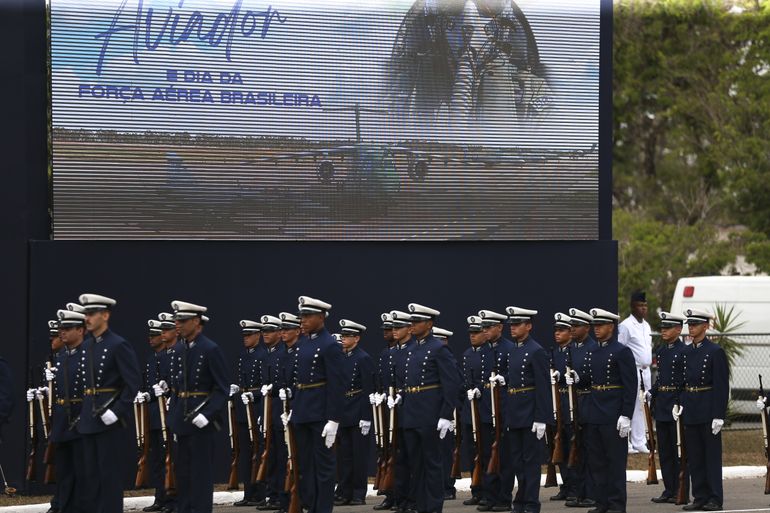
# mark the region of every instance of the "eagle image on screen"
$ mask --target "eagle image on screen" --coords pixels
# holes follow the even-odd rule
[[[52,150],[53,230],[55,238],[171,238],[293,240],[479,240],[592,239],[598,237],[598,4],[585,0],[334,0],[322,3],[306,0],[51,0]]]

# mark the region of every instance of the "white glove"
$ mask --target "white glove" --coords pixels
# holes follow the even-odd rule
[[[580,382],[580,378],[577,372],[573,369],[570,370],[570,371],[565,374],[565,379],[567,386],[571,386]]]
[[[193,420],[192,422],[196,427],[201,428],[201,429],[205,427],[209,424],[209,420],[202,414],[199,413]]]
[[[288,399],[291,399],[292,393],[291,395],[291,390],[288,388],[281,388],[279,391],[279,396],[280,400],[284,401]]]
[[[285,428],[287,426],[290,420],[292,414],[291,410],[286,413],[282,413],[280,417],[282,422]]]
[[[505,379],[501,374],[497,374],[493,376],[490,376],[489,380],[490,384],[492,384],[495,386],[505,386],[506,382],[505,383]]]
[[[45,381],[52,381],[55,379],[58,368],[56,367],[52,367],[51,369],[45,368],[43,369],[44,377]]]
[[[395,397],[391,396],[388,397],[387,402],[388,408],[393,409],[397,404],[401,403],[402,399],[401,395],[396,393]]]
[[[369,394],[369,401],[371,405],[376,406],[376,398],[378,394],[376,393],[373,393]]]
[[[555,385],[559,380],[560,376],[560,372],[558,370],[554,369],[550,374],[551,380],[551,385]]]
[[[37,399],[43,399],[49,391],[48,387],[40,387],[36,389],[35,395]]]
[[[447,433],[451,427],[451,421],[446,419],[440,418],[437,424],[437,431],[439,431],[439,435],[440,439],[444,439]]]
[[[252,392],[245,392],[241,394],[241,398],[242,402],[246,405],[250,404],[249,403],[254,401],[254,397]]]
[[[380,394],[376,394],[376,406],[380,406],[384,401],[387,404],[386,400],[388,396],[384,393]]]
[[[240,387],[239,386],[235,384],[231,384],[230,386],[230,390],[229,395],[231,397],[238,393],[240,391]]]
[[[362,436],[366,436],[369,432],[371,427],[371,421],[368,421],[363,420],[359,421],[359,427],[361,431]]]
[[[269,384],[267,385],[263,385],[260,390],[262,395],[265,396],[269,395],[273,388],[273,384]]]
[[[544,423],[537,422],[533,422],[531,432],[536,433],[536,436],[538,440],[540,440],[544,437],[546,428],[546,424]]]
[[[724,420],[722,419],[713,419],[712,422],[712,433],[713,435],[717,435],[721,430],[724,424]]]
[[[651,403],[652,395],[650,391],[645,391],[644,396],[644,401],[648,404],[650,404]]]
[[[111,425],[117,422],[118,418],[114,413],[112,410],[108,409],[100,417],[103,423],[107,426]]]
[[[757,409],[762,410],[766,408],[766,402],[767,398],[765,397],[759,396],[756,403]]]
[[[141,404],[145,402],[149,402],[150,398],[150,396],[148,393],[139,391],[141,392],[138,392],[135,398],[134,402]]]
[[[36,394],[37,390],[36,388],[29,388],[26,394],[27,402],[31,402],[32,401],[36,398]]]
[[[617,429],[621,438],[627,438],[630,432],[631,428],[631,419],[625,416],[619,416],[616,426]]]
[[[325,444],[327,448],[331,448],[333,446],[336,436],[338,428],[339,423],[334,421],[329,420],[325,425],[322,431],[321,436],[325,438]]]
[[[467,397],[469,401],[471,401],[480,397],[481,393],[479,389],[478,388],[475,388],[467,390]]]
[[[169,389],[167,384],[164,380],[160,380],[157,384],[153,385],[153,392],[156,397],[159,397],[165,394]]]
[[[675,405],[672,409],[672,415],[675,422],[678,421],[679,418],[682,414],[683,410],[683,406],[679,405]]]

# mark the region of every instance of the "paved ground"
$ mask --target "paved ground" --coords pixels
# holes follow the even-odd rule
[[[770,512],[770,496],[763,495],[764,479],[734,479],[724,481],[725,499],[725,511],[744,512]],[[659,495],[662,489],[661,485],[648,486],[643,484],[630,484],[628,486],[628,503],[627,512],[632,513],[671,513],[681,511],[681,507],[668,504],[655,504],[650,502],[650,497]],[[542,513],[570,512],[577,513],[585,513],[585,509],[567,508],[560,502],[549,502],[547,498],[555,493],[553,488],[545,489],[541,487]],[[462,506],[462,500],[468,497],[468,493],[458,494],[458,500],[445,502],[444,513],[468,513],[475,512],[475,507]],[[371,513],[373,505],[379,503],[379,498],[368,497],[366,506],[356,507],[341,507],[335,508],[335,513]],[[213,510],[217,513],[242,513],[255,510],[252,508],[218,506]]]

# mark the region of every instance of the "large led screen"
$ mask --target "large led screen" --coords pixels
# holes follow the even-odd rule
[[[598,228],[599,1],[578,0],[326,0],[50,0],[54,238],[134,238],[438,240],[597,239]]]

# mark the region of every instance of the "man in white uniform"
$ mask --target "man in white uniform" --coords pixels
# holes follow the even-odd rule
[[[650,368],[652,361],[651,327],[645,319],[648,311],[645,292],[637,291],[631,294],[631,314],[618,327],[618,339],[620,343],[630,348],[633,352],[637,368],[637,383],[639,378],[639,370],[642,371],[645,386],[645,390],[649,390],[651,385],[651,373]],[[645,417],[642,411],[641,404],[638,400],[632,420],[631,432],[629,438],[628,452],[632,454],[640,452],[649,453],[646,443],[646,430]]]

